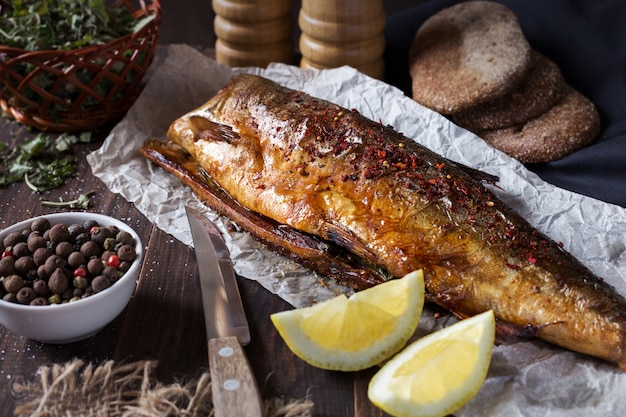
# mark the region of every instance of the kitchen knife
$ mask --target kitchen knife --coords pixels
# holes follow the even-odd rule
[[[248,361],[241,346],[250,342],[250,334],[228,249],[218,228],[208,218],[188,206],[186,210],[193,238],[201,285],[201,290],[208,343],[209,361],[215,417],[260,417],[262,413],[261,401],[258,389]]]

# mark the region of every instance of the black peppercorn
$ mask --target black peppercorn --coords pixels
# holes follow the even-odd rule
[[[74,239],[75,248],[80,248],[81,245],[88,241],[89,241],[90,237],[89,233],[85,232],[78,234]]]
[[[95,227],[99,226],[98,222],[94,220],[88,220],[84,222],[83,225],[84,226],[86,231],[90,231],[93,227]]]
[[[82,224],[73,224],[67,227],[70,234],[70,239],[75,240],[78,235],[85,233],[86,229],[85,228]]]
[[[96,227],[91,229],[91,238],[92,240],[100,245],[103,245],[105,240],[113,236],[111,232],[108,228],[104,227]]]

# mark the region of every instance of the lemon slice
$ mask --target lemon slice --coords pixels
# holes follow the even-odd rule
[[[373,377],[368,388],[368,396],[371,402],[389,414],[398,417],[425,417],[446,416],[459,408],[475,395],[480,388],[485,379],[491,358],[495,334],[495,321],[492,310],[458,322],[415,341],[384,365]]]
[[[404,347],[415,331],[421,315],[424,302],[424,283],[422,270],[411,273],[402,278],[389,281],[356,293],[349,297],[341,295],[313,306],[271,314],[271,320],[290,349],[299,357],[313,366],[331,370],[352,371],[365,369],[379,363],[388,358]]]

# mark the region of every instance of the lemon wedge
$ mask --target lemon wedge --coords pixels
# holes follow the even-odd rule
[[[495,334],[495,321],[493,311],[490,310],[441,329],[414,342],[389,361],[374,375],[368,387],[368,396],[371,402],[389,414],[398,417],[430,417],[445,416],[457,410],[477,393],[485,379],[491,358]]]
[[[348,297],[341,295],[309,307],[275,313],[270,316],[273,323],[289,348],[299,357],[311,365],[324,369],[346,371],[362,370],[380,363],[403,348],[416,329],[422,312],[424,301],[424,283],[423,274],[420,270],[411,273],[402,278],[389,281],[356,293]]]

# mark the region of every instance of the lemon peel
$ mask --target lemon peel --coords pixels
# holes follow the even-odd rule
[[[349,297],[341,295],[313,306],[276,313],[269,316],[288,347],[299,357],[311,365],[328,370],[353,371],[365,369],[380,363],[394,354],[404,347],[417,328],[424,304],[424,281],[423,274],[421,270],[407,274],[404,278],[389,281],[356,293]]]
[[[387,413],[396,417],[438,417],[445,416],[457,410],[476,394],[485,380],[491,359],[495,335],[495,318],[492,310],[458,322],[415,341],[390,360],[374,375],[368,387],[368,397],[372,403]]]

